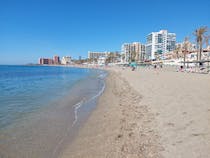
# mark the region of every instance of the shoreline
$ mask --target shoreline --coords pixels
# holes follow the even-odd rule
[[[162,69],[154,70],[141,68],[135,71],[128,69],[123,70],[120,68],[108,68],[109,74],[106,80],[106,90],[100,98],[97,106],[83,126],[79,131],[78,135],[75,139],[64,151],[59,158],[76,158],[82,157],[93,158],[122,157],[133,158],[137,157],[158,158],[175,158],[179,157],[190,158],[195,158],[200,157],[205,158],[210,155],[209,146],[210,148],[210,129],[209,125],[210,121],[210,94],[209,75],[203,75],[187,73],[174,72]]]
[[[94,71],[74,82],[67,90],[64,95],[56,98],[47,104],[43,103],[43,107],[41,106],[33,111],[28,112],[18,120],[12,124],[8,125],[0,130],[0,157],[13,157],[17,158],[28,157],[32,158],[35,157],[43,158],[47,157],[56,158],[62,150],[64,146],[73,140],[77,133],[77,131],[95,107],[99,95],[103,92],[104,88],[103,79],[105,72],[101,71]],[[77,104],[82,102],[82,106]],[[51,93],[46,93],[44,94],[48,95]]]
[[[61,155],[60,158],[87,157],[93,158],[104,157],[123,157],[125,156],[134,158],[139,157],[146,155],[152,155],[157,158],[160,157],[158,151],[161,147],[158,143],[158,136],[155,131],[149,130],[153,126],[154,122],[154,116],[149,111],[145,105],[141,105],[141,100],[142,96],[131,88],[127,81],[118,73],[109,70],[109,74],[106,80],[106,88],[104,93],[99,99],[98,104],[96,108],[89,117],[85,124],[80,130],[76,138],[73,143],[68,146]]]

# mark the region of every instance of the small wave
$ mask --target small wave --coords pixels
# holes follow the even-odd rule
[[[60,142],[59,140],[52,154],[52,156],[53,158],[56,154],[60,146],[64,141],[68,134],[71,128],[71,127],[70,125],[67,129],[66,134],[65,132],[65,136],[63,136],[60,140]],[[81,107],[84,102],[84,99],[82,100],[76,104],[72,106],[74,107],[74,112],[75,118],[73,124],[72,122],[72,127],[75,125],[78,119],[78,115],[77,112],[78,114],[78,109]]]
[[[88,100],[82,99],[84,100],[82,100],[78,103],[73,106],[74,108],[74,112],[75,116],[73,117],[75,117],[74,121],[72,125],[73,127],[75,125],[78,119],[78,111],[84,103],[90,102],[95,99],[102,95],[103,91],[104,93],[105,87],[105,83],[103,80],[103,86],[101,90],[94,96]]]
[[[103,79],[107,76],[107,73],[103,72],[105,73],[100,74],[98,77],[98,78]]]
[[[74,108],[74,118],[75,118],[73,123],[72,124],[73,127],[76,123],[78,119],[78,110],[82,105],[84,102],[84,98],[83,100],[73,106]]]
[[[71,128],[70,127],[72,127],[77,123],[78,119],[78,111],[82,106],[83,105],[86,103],[90,102],[95,99],[102,95],[103,91],[104,93],[105,87],[105,82],[106,81],[102,80],[103,82],[103,86],[99,92],[94,96],[88,100],[85,99],[87,98],[84,98],[79,102],[77,104],[73,105],[74,111],[74,120],[72,124],[72,126],[69,126],[67,130],[66,135],[57,143],[56,147],[53,152],[52,155],[53,158],[57,152],[59,147],[64,141],[64,139],[68,134]],[[103,76],[100,76],[104,79],[106,76],[106,74],[100,74]]]
[[[101,95],[104,91],[105,89],[105,84],[103,80],[103,86],[101,90],[100,89],[99,93],[92,97],[89,101],[91,101],[95,99]]]

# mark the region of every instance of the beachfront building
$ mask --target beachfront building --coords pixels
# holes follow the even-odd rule
[[[97,60],[98,65],[103,66],[106,64],[106,57],[99,57]]]
[[[53,59],[47,58],[40,58],[39,60],[39,64],[42,65],[50,65],[54,64],[54,63]]]
[[[66,65],[70,64],[71,62],[71,57],[69,56],[64,56],[63,58],[62,56],[61,64]]]
[[[92,59],[92,60],[96,59],[96,60],[100,58],[101,57],[107,57],[107,52],[93,52],[89,51],[88,54],[88,59]]]
[[[209,44],[206,48],[206,50],[210,51],[210,46]]]
[[[145,58],[145,45],[142,44],[138,42],[135,42],[131,43],[124,43],[121,48],[122,50],[122,62],[126,62],[139,61],[143,61]]]
[[[56,65],[60,64],[60,57],[56,55],[54,57],[54,64],[58,64]]]
[[[88,58],[89,62],[90,62],[94,64],[98,64],[99,60],[99,58],[102,59],[106,58],[105,59],[107,58],[107,52],[96,52],[88,51]]]
[[[161,30],[158,32],[151,32],[151,33],[147,35],[146,40],[146,54],[145,54],[147,59],[156,59],[156,56],[159,55],[166,53],[167,53],[174,50],[175,49],[176,41],[176,34],[174,33],[170,33],[166,30]]]
[[[93,52],[89,51],[88,53],[88,57],[89,61],[94,62],[96,62],[101,65],[102,62],[103,64],[105,60],[106,64],[111,63],[117,63],[121,61],[121,56],[120,52],[116,51],[108,52],[109,51],[101,52]]]
[[[58,56],[54,56],[53,59],[49,58],[39,58],[39,64],[42,65],[51,65],[56,64],[56,65],[60,64],[60,57]]]
[[[196,61],[197,59],[197,52],[195,51],[196,52],[191,52],[186,55],[186,60],[189,61]],[[201,55],[201,59],[204,60],[210,60],[210,51],[203,51]]]
[[[121,56],[120,52],[116,51],[111,51],[113,52],[107,52],[106,61],[106,63],[117,63],[121,62]]]
[[[176,44],[176,49],[180,49],[178,48],[183,49],[184,49],[184,45],[186,45],[187,44],[187,47],[188,51],[192,52],[198,50],[196,48],[196,44],[189,42],[191,41],[186,41],[187,43],[185,44],[185,42],[179,43]]]

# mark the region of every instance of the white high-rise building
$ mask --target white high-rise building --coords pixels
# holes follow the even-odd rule
[[[153,32],[147,35],[146,50],[146,58],[149,59],[155,59],[156,57],[156,55],[160,55],[174,50],[175,49],[176,41],[176,34],[174,33],[170,33],[166,30],[161,30],[158,32]]]
[[[133,60],[138,61],[142,61],[144,60],[145,50],[145,45],[142,44],[138,42],[135,42],[131,43],[125,43],[123,44],[121,50],[122,48],[122,53],[124,57],[123,61],[126,62],[131,62]]]

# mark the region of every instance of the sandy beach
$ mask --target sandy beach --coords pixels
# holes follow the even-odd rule
[[[76,139],[64,151],[60,157],[65,158],[151,158],[206,158],[210,157],[210,83],[210,75],[177,72],[161,70],[143,69],[139,69],[135,71],[128,69],[123,70],[119,68],[110,68],[108,76],[106,80],[106,88],[104,94],[100,97],[98,105],[85,124],[80,130]]]

